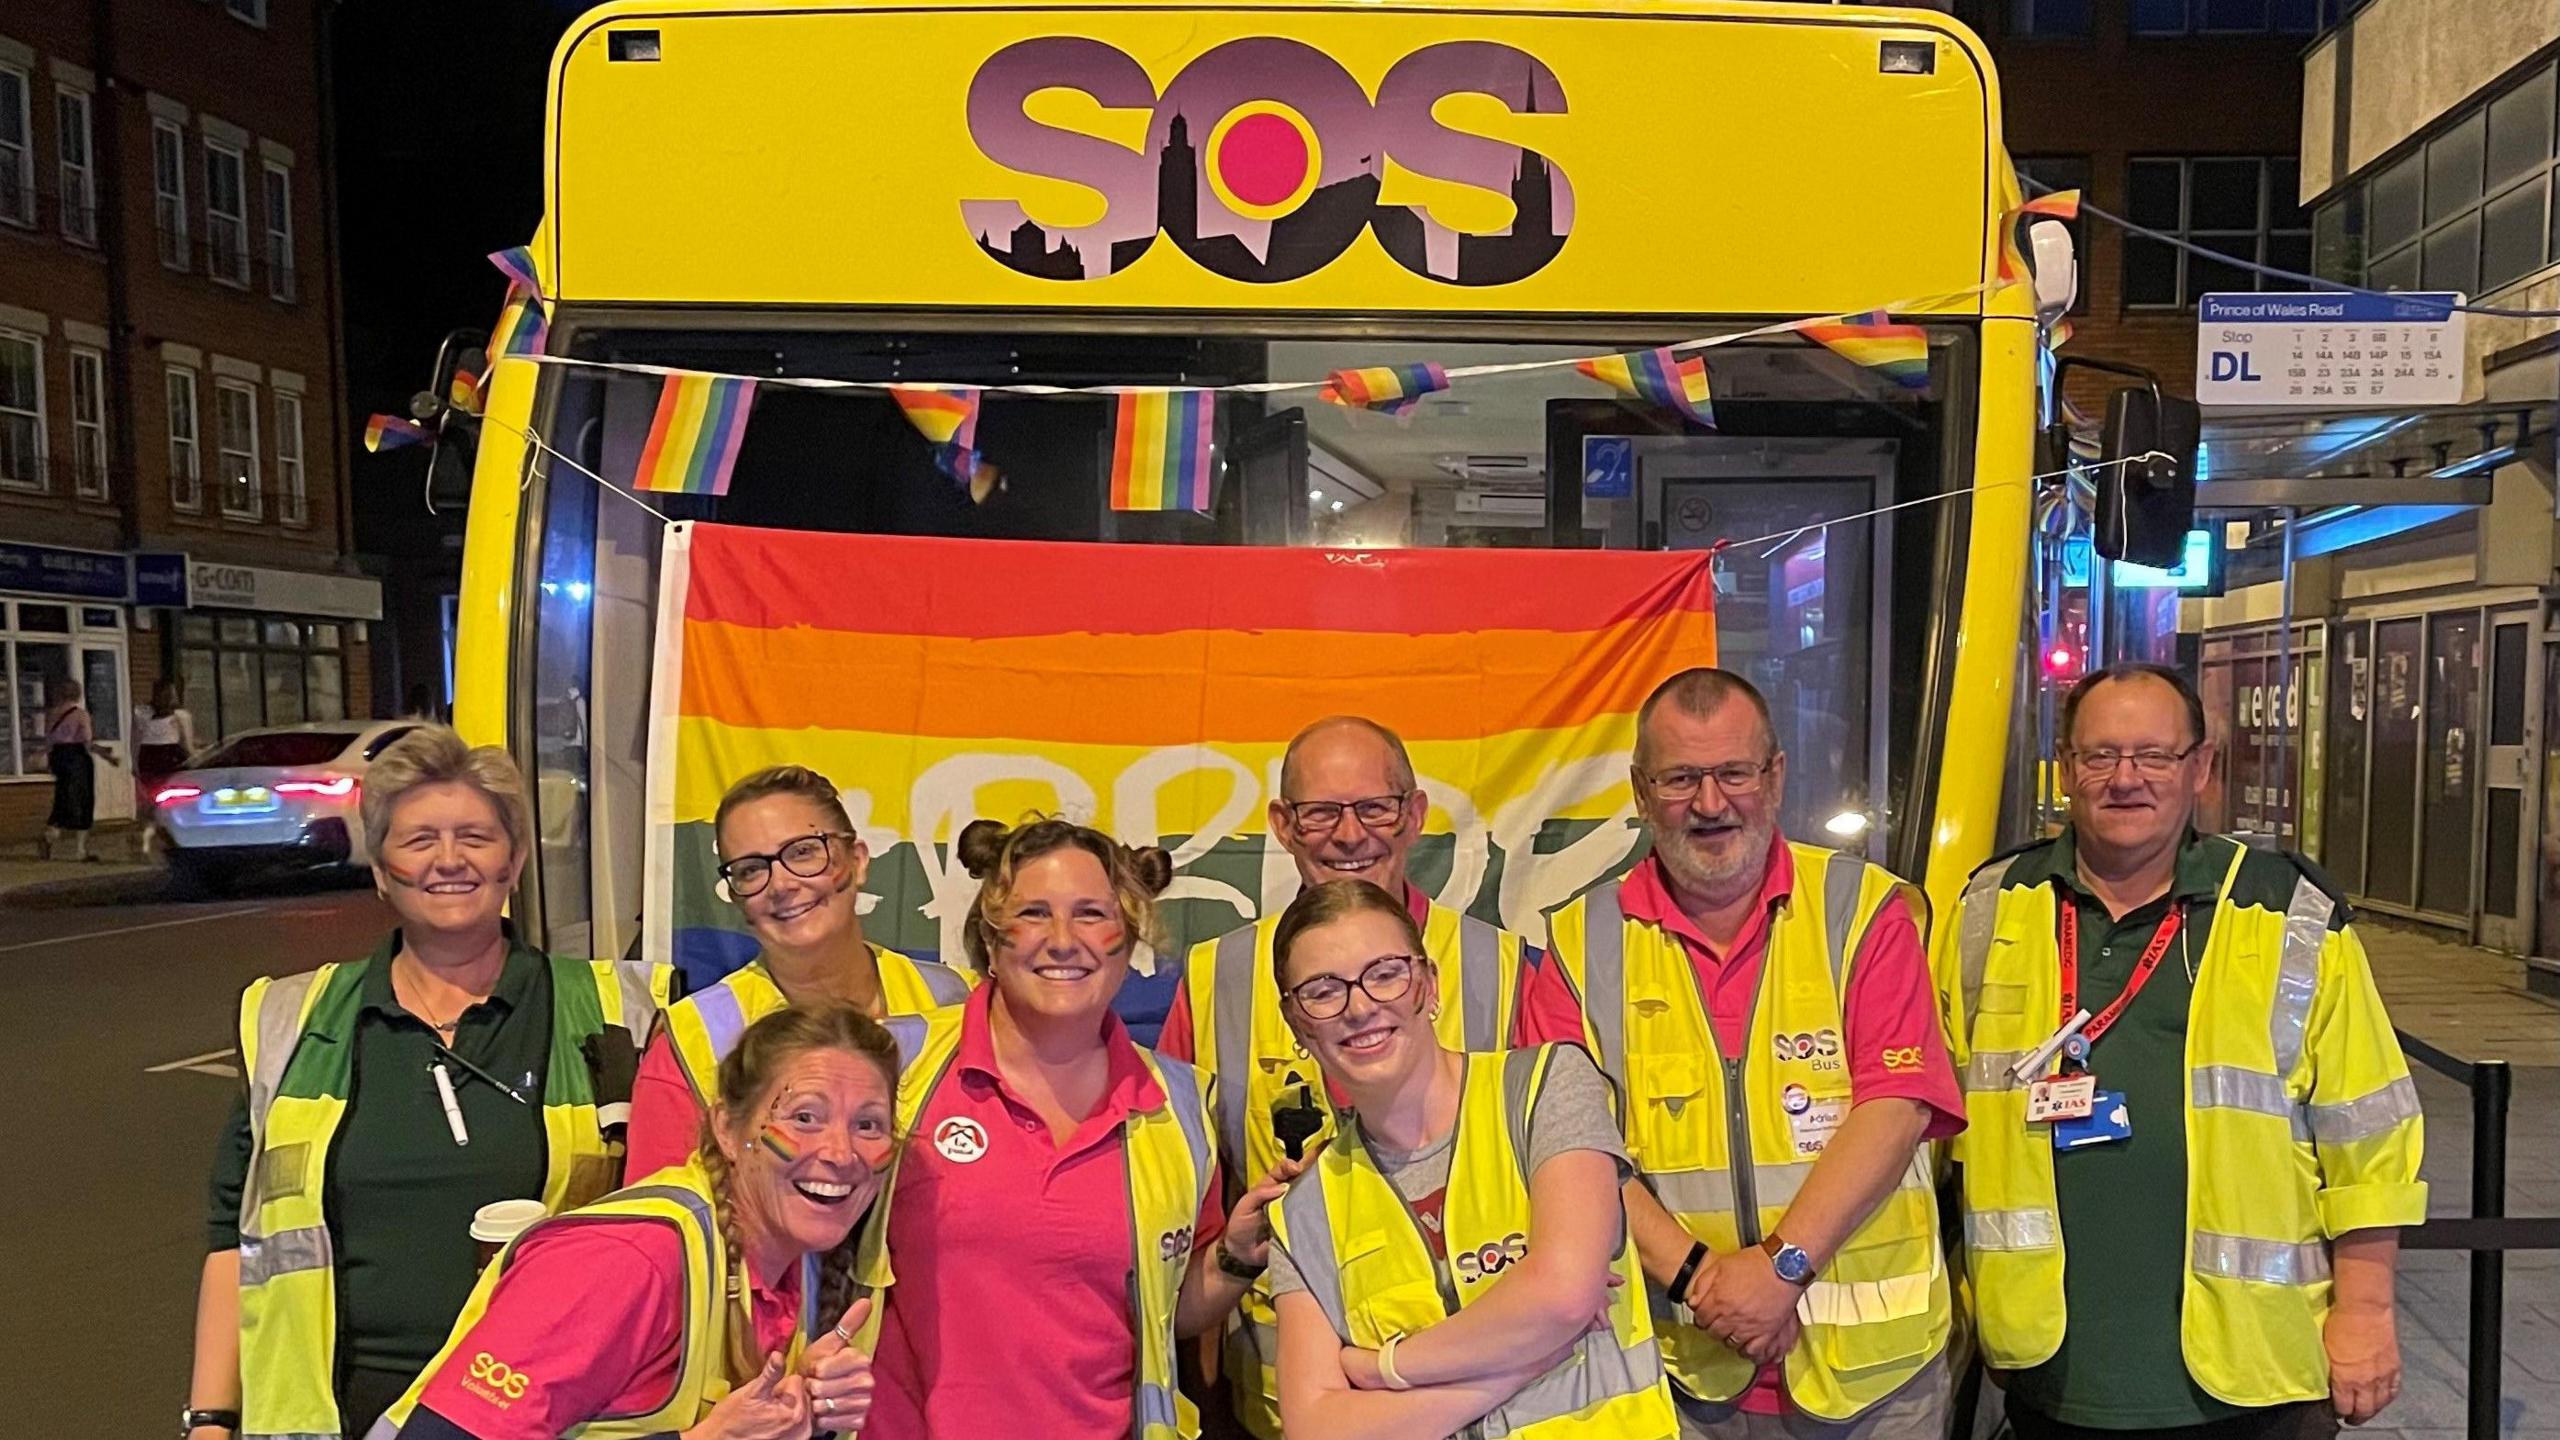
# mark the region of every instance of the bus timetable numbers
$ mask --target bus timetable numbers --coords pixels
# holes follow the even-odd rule
[[[1505,285],[1536,273],[1560,252],[1573,226],[1573,187],[1553,161],[1526,146],[1466,130],[1467,114],[1563,118],[1567,107],[1561,83],[1544,63],[1510,46],[1477,40],[1431,44],[1396,61],[1371,92],[1330,56],[1296,40],[1260,36],[1222,43],[1190,61],[1160,89],[1137,58],[1092,37],[1050,36],[1020,41],[990,56],[972,80],[966,116],[973,141],[990,161],[1040,181],[1016,196],[963,199],[960,215],[984,254],[1017,273],[1061,281],[1099,280],[1138,262],[1163,236],[1201,269],[1251,284],[1297,280],[1334,262],[1366,231],[1397,264],[1423,278],[1467,286]],[[1478,191],[1474,203],[1421,200],[1415,177]],[[1454,96],[1481,99],[1436,109]]]
[[[2196,393],[2200,404],[2334,408],[2459,404],[2466,376],[2463,312],[2453,309],[2462,296],[2449,292],[2380,296],[2318,292],[2307,294],[2210,293],[2200,301]]]

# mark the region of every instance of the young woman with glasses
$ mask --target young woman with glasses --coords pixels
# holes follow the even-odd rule
[[[721,896],[736,908],[761,949],[746,966],[669,1008],[642,1061],[634,1089],[626,1175],[634,1179],[683,1160],[693,1149],[707,1108],[718,1100],[718,1065],[749,1024],[791,1003],[844,1002],[875,1018],[917,1014],[966,999],[970,985],[961,971],[875,947],[866,940],[858,904],[869,858],[831,781],[804,766],[780,766],[749,775],[727,791],[714,816]]]
[[[1273,1211],[1272,1277],[1279,1323],[1279,1391],[1283,1428],[1291,1435],[1447,1435],[1486,1420],[1488,1433],[1651,1440],[1678,1432],[1625,1222],[1619,1187],[1630,1172],[1602,1079],[1581,1049],[1558,1044],[1497,1053],[1466,1053],[1443,1046],[1431,1024],[1438,989],[1419,934],[1401,902],[1365,882],[1344,879],[1309,888],[1282,914],[1273,939],[1274,966],[1288,1024],[1347,1104],[1338,1133]]]

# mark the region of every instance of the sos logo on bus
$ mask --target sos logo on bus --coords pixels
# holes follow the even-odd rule
[[[1232,280],[1270,284],[1302,278],[1337,260],[1365,230],[1411,273],[1458,286],[1504,285],[1536,273],[1560,252],[1573,227],[1573,187],[1551,159],[1526,146],[1464,129],[1434,108],[1451,96],[1483,96],[1513,116],[1563,117],[1567,104],[1560,82],[1545,64],[1506,44],[1467,40],[1429,45],[1396,61],[1371,93],[1333,58],[1299,41],[1267,36],[1230,41],[1199,55],[1159,91],[1138,59],[1098,39],[1056,35],[1017,42],[989,58],[972,79],[966,112],[972,140],[986,157],[1012,170],[1084,187],[1101,206],[1095,218],[1034,220],[1016,196],[964,199],[961,216],[984,254],[1020,274],[1066,281],[1098,279],[1126,269],[1165,239],[1200,267]],[[1394,200],[1416,176],[1486,192],[1464,232],[1436,219],[1422,203]],[[1142,149],[1115,139],[1061,121],[1092,109],[1147,114]]]

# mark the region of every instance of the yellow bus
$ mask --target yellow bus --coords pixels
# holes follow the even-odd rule
[[[1924,884],[1942,914],[1995,842],[2023,664],[2033,449],[2043,358],[2030,285],[2001,283],[2014,182],[1991,61],[1975,36],[1935,11],[1723,0],[1232,0],[1111,0],[1063,8],[970,0],[768,3],[615,0],[576,21],[551,66],[545,220],[532,248],[551,311],[544,358],[495,365],[470,505],[457,656],[457,723],[475,739],[508,745],[536,777],[542,849],[518,900],[519,921],[551,949],[621,954],[641,932],[648,825],[705,818],[650,814],[645,733],[660,521],[574,471],[627,476],[657,394],[648,365],[758,376],[1076,387],[1310,381],[1353,365],[1519,363],[1656,346],[1881,306],[1927,330],[1926,385],[1908,387],[1789,333],[1762,334],[1708,351],[1717,429],[1670,421],[1565,366],[1493,376],[1430,396],[1401,424],[1291,396],[1232,396],[1219,407],[1220,495],[1209,516],[1115,513],[1104,502],[1107,405],[990,394],[978,438],[1010,484],[975,507],[939,474],[886,395],[764,388],[728,495],[649,497],[676,518],[812,530],[1184,544],[1680,549],[1757,537],[1718,559],[1719,654],[1770,693],[1791,764],[1788,830],[1868,853]],[[874,939],[931,951],[930,921],[895,899],[896,856],[874,860]],[[708,893],[707,837],[682,854],[684,905]]]

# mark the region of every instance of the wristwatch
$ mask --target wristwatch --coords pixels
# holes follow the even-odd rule
[[[1770,1257],[1775,1273],[1784,1281],[1799,1286],[1809,1285],[1815,1277],[1816,1268],[1807,1252],[1800,1247],[1785,1241],[1773,1231],[1761,1243],[1761,1248]]]
[[[238,1410],[218,1410],[187,1407],[182,1409],[179,1435],[182,1440],[198,1428],[213,1427],[237,1433],[242,1418]]]
[[[1215,1262],[1221,1272],[1239,1281],[1252,1282],[1259,1280],[1267,1268],[1267,1264],[1260,1266],[1250,1265],[1233,1254],[1225,1244],[1222,1238],[1215,1246]]]

